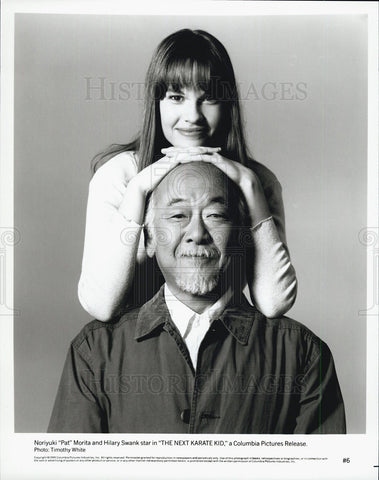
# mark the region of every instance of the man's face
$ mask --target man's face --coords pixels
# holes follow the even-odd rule
[[[233,223],[236,213],[228,202],[228,183],[224,174],[217,168],[209,164],[196,162],[179,166],[169,173],[156,188],[152,205],[154,218],[150,232],[152,240],[149,250],[150,255],[155,254],[160,269],[169,287],[174,290],[179,290],[195,295],[205,295],[213,291],[219,283],[220,276],[230,262],[228,250],[232,239]]]

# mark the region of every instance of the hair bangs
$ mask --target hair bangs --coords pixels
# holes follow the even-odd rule
[[[174,59],[166,64],[160,73],[160,77],[158,83],[159,100],[163,98],[169,88],[178,93],[184,88],[193,88],[201,90],[213,98],[221,100],[225,98],[225,85],[229,83],[225,78],[225,74],[221,65],[213,65],[209,58],[203,58],[183,57]]]

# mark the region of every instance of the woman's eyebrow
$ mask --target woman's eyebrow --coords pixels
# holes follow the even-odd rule
[[[174,93],[179,93],[183,94],[184,92],[182,88],[180,87],[173,88],[175,87],[171,86],[170,86],[167,88],[167,92]]]

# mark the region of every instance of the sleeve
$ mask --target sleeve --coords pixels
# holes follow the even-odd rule
[[[48,433],[107,433],[107,425],[106,416],[99,405],[96,391],[98,383],[89,362],[78,352],[74,346],[71,346],[67,356],[57,393],[48,429]]]
[[[250,272],[246,272],[251,296],[256,307],[268,318],[274,318],[285,314],[292,306],[295,301],[297,292],[297,282],[295,270],[291,262],[286,242],[284,210],[280,183],[276,180],[267,186],[263,184],[265,196],[272,216],[252,228],[253,251],[252,256],[254,265]]]
[[[327,345],[320,340],[320,352],[314,356],[306,371],[301,383],[300,405],[295,427],[294,434],[342,434],[346,433],[346,426],[344,404],[336,372],[332,355]]]
[[[249,285],[251,294],[255,305],[266,317],[271,318],[278,317],[286,313],[292,306],[295,300],[297,292],[297,282],[295,270],[291,262],[287,248],[281,239],[272,216],[259,224],[252,229],[253,250],[252,255],[254,262],[253,271],[246,276],[250,279]]]
[[[285,216],[284,205],[282,195],[282,188],[280,183],[276,178],[267,184],[263,184],[266,199],[279,236],[280,241],[286,246],[287,242],[286,238],[285,223]]]
[[[146,258],[142,235],[142,226],[125,218],[118,209],[124,197],[129,179],[136,174],[136,166],[134,158],[131,152],[126,152],[113,158],[98,169],[90,183],[87,207],[85,235],[81,274],[78,286],[78,296],[81,304],[88,313],[99,320],[107,321],[117,313],[117,309],[125,298],[125,294],[130,288],[133,282],[137,255],[139,262],[143,263]]]

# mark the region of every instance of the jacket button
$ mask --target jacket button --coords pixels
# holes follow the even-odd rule
[[[182,411],[180,417],[181,415],[181,419],[184,423],[189,424],[190,422],[190,409],[186,409]]]

